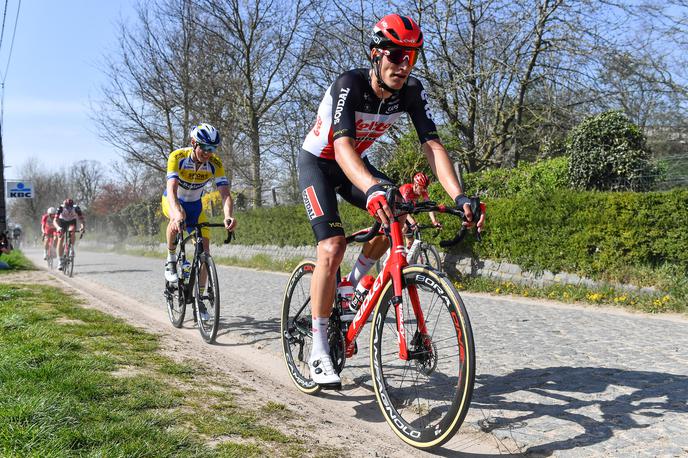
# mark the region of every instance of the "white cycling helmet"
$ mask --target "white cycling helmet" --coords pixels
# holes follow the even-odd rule
[[[52,215],[52,214],[56,214],[57,210],[56,211],[55,207],[49,207],[47,211],[47,214]]]
[[[219,133],[217,129],[211,125],[206,123],[201,123],[195,127],[191,130],[190,137],[198,143],[205,145],[217,147],[221,144],[221,138]]]

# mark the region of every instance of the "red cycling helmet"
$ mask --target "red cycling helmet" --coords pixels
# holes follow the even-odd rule
[[[423,172],[419,172],[414,175],[413,180],[414,183],[423,188],[427,188],[427,187],[429,183],[429,179],[426,174],[423,173]]]
[[[417,23],[408,16],[403,16],[396,14],[391,14],[385,16],[377,22],[373,29],[369,45],[371,50],[374,48],[380,48],[401,47],[405,48],[418,49],[422,48],[423,42],[423,35],[421,30]]]

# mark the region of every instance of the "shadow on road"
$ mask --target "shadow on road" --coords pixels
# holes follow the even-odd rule
[[[78,271],[78,268],[83,266],[75,263],[75,272],[84,275],[88,274],[89,275],[107,275],[119,273],[127,273],[150,272],[154,271],[147,269],[126,269],[104,270]]]
[[[230,319],[220,318],[220,324],[218,333],[218,337],[229,333],[241,337],[241,341],[229,343],[216,343],[220,346],[241,346],[250,345],[263,342],[275,341],[279,339],[280,325],[280,319],[276,318],[267,320],[257,320],[253,317],[244,315],[242,316],[232,316]]]
[[[577,436],[532,446],[525,452],[540,455],[549,455],[559,451],[592,445],[608,440],[620,431],[647,428],[649,424],[639,423],[633,416],[646,417],[649,421],[669,413],[688,413],[688,377],[674,374],[593,367],[551,367],[542,369],[520,369],[504,376],[481,375],[475,380],[481,384],[474,392],[472,407],[493,411],[491,417],[480,422],[483,431],[488,432],[498,429],[513,429],[526,427],[529,420],[549,417],[575,423],[585,431]],[[520,391],[538,395],[542,402],[513,400],[524,395],[510,395]],[[501,410],[519,412],[514,416],[498,417]],[[594,417],[581,412],[587,408],[594,413]]]

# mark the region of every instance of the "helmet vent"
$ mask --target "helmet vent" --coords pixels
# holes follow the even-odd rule
[[[395,39],[400,40],[400,38],[398,34],[393,30],[395,29],[387,29],[387,32],[395,38]]]
[[[406,29],[407,30],[413,30],[413,26],[411,22],[408,18],[409,17],[399,16],[404,25],[404,26]]]

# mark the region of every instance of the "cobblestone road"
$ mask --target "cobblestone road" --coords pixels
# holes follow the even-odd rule
[[[477,360],[476,390],[464,428],[474,428],[488,432],[508,450],[536,455],[575,456],[609,455],[614,456],[688,456],[688,320],[534,302],[525,300],[513,300],[465,294],[464,298],[470,315],[476,340]],[[280,304],[288,275],[220,266],[223,326],[219,334],[230,332],[235,345],[252,345],[277,355],[280,351],[278,337]],[[75,274],[126,294],[142,302],[155,305],[164,313],[162,293],[162,260],[100,253],[88,253],[82,250],[77,255]],[[359,354],[349,362],[344,374],[351,383],[368,384],[367,334],[364,330]],[[450,449],[439,454],[455,455]]]

